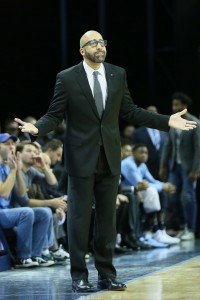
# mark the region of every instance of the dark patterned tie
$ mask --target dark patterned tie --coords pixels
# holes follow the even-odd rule
[[[100,118],[101,118],[104,110],[103,101],[103,97],[101,87],[99,82],[98,77],[99,72],[98,71],[94,71],[93,73],[94,79],[94,85],[93,90],[94,94],[94,98],[98,113],[99,113]]]

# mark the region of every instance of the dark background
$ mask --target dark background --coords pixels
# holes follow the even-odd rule
[[[135,103],[144,108],[151,104],[156,104],[160,113],[171,114],[171,94],[176,91],[182,91],[188,94],[193,100],[193,105],[189,111],[198,116],[200,112],[199,96],[200,38],[200,0],[155,0],[125,1],[102,0],[97,1],[57,0],[33,0],[1,0],[0,9],[1,35],[0,100],[0,118],[2,130],[6,119],[10,117],[18,117],[22,118],[28,115],[32,115],[39,119],[46,111],[52,96],[57,72],[80,62],[81,58],[79,51],[79,42],[81,35],[88,30],[93,29],[101,32],[104,38],[108,40],[106,61],[126,68],[129,88]],[[121,122],[119,126],[123,127],[125,123]]]

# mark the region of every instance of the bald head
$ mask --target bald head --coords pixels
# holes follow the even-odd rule
[[[84,34],[83,35],[80,40],[80,48],[82,48],[82,46],[88,42],[88,41],[96,39],[97,40],[103,39],[101,34],[98,32],[93,30],[89,30],[91,31],[88,31]]]

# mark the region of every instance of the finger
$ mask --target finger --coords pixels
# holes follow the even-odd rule
[[[196,128],[196,125],[188,125],[184,127],[183,130],[188,131],[193,129]]]
[[[197,125],[197,122],[196,121],[192,121],[186,120],[185,125],[185,126],[190,125]]]
[[[192,127],[192,128],[196,128],[197,127],[197,123],[192,121],[188,124],[188,123],[185,125]]]
[[[13,119],[18,123],[22,125],[26,124],[25,123],[25,122],[18,118]]]
[[[186,108],[180,112],[179,111],[179,115],[183,115],[186,114],[187,110]]]

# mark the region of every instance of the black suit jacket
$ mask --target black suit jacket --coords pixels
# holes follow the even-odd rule
[[[168,127],[169,116],[151,113],[134,105],[127,86],[126,73],[124,69],[104,62],[106,75],[108,94],[105,110],[101,119],[98,114],[96,107],[88,81],[86,73],[82,62],[57,74],[57,78],[53,97],[48,110],[46,114],[37,121],[35,125],[39,131],[39,135],[43,135],[52,130],[66,117],[67,127],[64,146],[64,155],[68,174],[76,176],[84,177],[94,173],[96,167],[99,154],[100,142],[102,140],[109,166],[114,175],[120,174],[121,157],[120,142],[120,136],[118,120],[119,114],[128,121],[132,121],[133,124],[146,126],[167,131]]]

